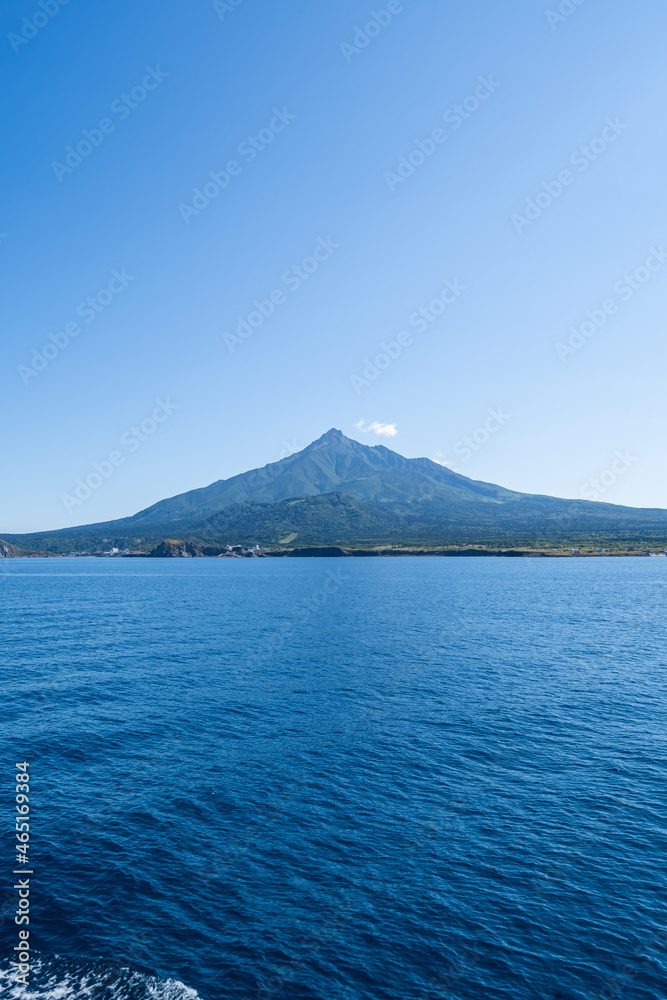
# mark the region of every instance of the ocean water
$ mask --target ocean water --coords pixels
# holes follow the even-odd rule
[[[8,957],[16,941],[13,834],[3,825],[1,997],[56,1000],[197,1000],[578,1000],[592,997],[655,1000],[667,997],[667,559],[359,559],[279,560],[3,560],[0,572],[2,671],[1,793],[4,813],[12,823],[15,761],[31,762],[31,934],[36,960],[30,987],[12,985]]]

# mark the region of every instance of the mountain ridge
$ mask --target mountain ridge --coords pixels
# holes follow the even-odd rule
[[[288,535],[304,544],[468,544],[574,542],[584,537],[654,542],[667,540],[667,511],[657,508],[629,508],[604,503],[527,494],[466,477],[427,458],[407,458],[381,444],[367,445],[347,437],[334,427],[299,452],[259,468],[159,501],[126,518],[46,532],[2,535],[8,543],[24,548],[52,551],[81,551],[110,541],[123,547],[153,543],[166,539],[280,545]]]
[[[456,486],[489,495],[522,496],[513,491],[464,477],[426,458],[408,459],[382,445],[366,445],[348,438],[338,430],[333,428],[304,449],[276,462],[158,502],[121,521],[136,523],[170,518],[178,520],[182,514],[196,508],[199,513],[216,511],[237,502],[273,503],[299,496],[314,496],[337,491],[337,487],[345,483],[345,492],[360,499],[381,501],[395,499],[399,493],[407,502],[429,498],[431,493],[424,493],[425,480]],[[422,489],[417,493],[414,477],[408,485],[396,482],[396,476],[402,476],[406,471],[416,473],[423,478],[420,482]],[[369,467],[374,470],[375,476],[368,476]],[[353,470],[357,476],[349,478]],[[294,475],[295,466],[299,474]]]

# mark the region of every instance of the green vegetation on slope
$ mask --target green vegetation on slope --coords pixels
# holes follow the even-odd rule
[[[330,431],[303,451],[260,469],[163,501],[129,518],[44,533],[5,536],[13,545],[56,552],[90,552],[113,547],[149,550],[168,537],[204,544],[323,545],[370,547],[380,545],[437,546],[479,545],[528,548],[573,545],[663,547],[667,541],[667,510],[618,507],[610,504],[523,494],[463,477],[426,459],[407,459],[381,446],[370,447],[347,439],[338,431]]]

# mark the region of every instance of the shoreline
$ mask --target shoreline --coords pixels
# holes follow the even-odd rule
[[[3,557],[10,559],[153,559],[178,558],[216,559],[273,558],[397,558],[401,557],[464,558],[586,558],[667,558],[667,552],[646,550],[574,551],[563,549],[488,549],[476,548],[454,549],[357,549],[334,546],[323,546],[284,550],[268,549],[256,551],[212,553],[204,552],[181,551],[166,553],[145,552],[119,553],[98,552],[94,553],[56,553],[50,552],[24,553]]]

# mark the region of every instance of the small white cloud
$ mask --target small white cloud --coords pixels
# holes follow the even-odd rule
[[[398,433],[397,424],[386,424],[375,421],[366,427],[365,420],[360,420],[355,426],[363,433],[373,433],[382,438],[394,438]]]
[[[443,452],[437,452],[433,460],[438,464],[444,467],[451,469],[453,468],[453,463],[445,457]]]

